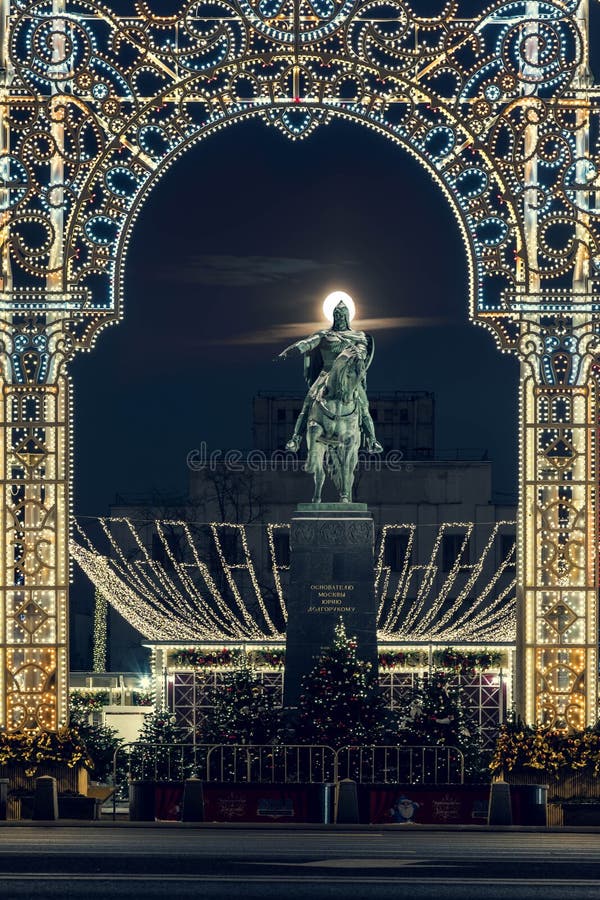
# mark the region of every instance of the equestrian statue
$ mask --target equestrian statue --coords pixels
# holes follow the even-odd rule
[[[349,307],[341,300],[333,311],[333,322],[331,328],[322,330],[289,346],[279,354],[279,359],[284,359],[293,351],[297,351],[304,356],[304,372],[309,388],[291,438],[285,448],[296,453],[305,435],[308,451],[305,471],[313,473],[315,486],[312,503],[320,503],[322,489],[326,474],[330,474],[343,503],[351,502],[353,484],[361,441],[369,453],[381,453],[383,448],[376,438],[366,392],[366,372],[373,358],[374,344],[372,337],[351,328]]]

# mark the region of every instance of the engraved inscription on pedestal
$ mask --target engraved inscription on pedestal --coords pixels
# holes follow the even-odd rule
[[[355,596],[353,592],[357,586],[353,583],[337,583],[310,584],[310,604],[307,610],[309,614],[313,613],[326,614],[334,613],[336,614],[356,612],[356,606],[352,605]]]
[[[365,509],[308,509],[304,506],[293,516],[291,524],[291,556],[284,686],[284,705],[291,708],[297,705],[303,675],[311,671],[322,650],[333,641],[335,625],[343,618],[348,634],[357,637],[359,657],[377,666],[376,616],[374,589],[374,529],[371,514]]]

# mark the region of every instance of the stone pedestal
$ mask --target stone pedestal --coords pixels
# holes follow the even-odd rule
[[[364,503],[331,503],[327,504],[300,504],[291,521],[291,549],[284,685],[284,707],[297,707],[302,677],[311,671],[322,650],[332,643],[335,626],[342,617],[348,635],[357,637],[359,658],[371,662],[376,673],[377,661],[376,612],[374,590],[374,528],[372,516]]]

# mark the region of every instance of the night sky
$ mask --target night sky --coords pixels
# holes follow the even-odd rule
[[[347,290],[356,300],[359,318],[382,320],[374,330],[377,354],[369,373],[369,390],[429,389],[437,395],[437,448],[487,448],[494,463],[496,491],[516,493],[516,360],[498,352],[490,334],[467,321],[467,262],[460,231],[447,201],[425,170],[407,153],[382,136],[342,121],[320,129],[305,141],[293,142],[258,121],[232,127],[189,149],[152,190],[135,225],[127,260],[123,322],[103,332],[93,352],[76,359],[71,368],[75,386],[75,512],[80,515],[105,515],[116,493],[183,492],[187,482],[186,455],[204,441],[209,448],[251,448],[251,397],[259,390],[303,390],[300,359],[273,364],[272,359],[285,345],[309,333],[320,318],[321,301],[332,288]]]

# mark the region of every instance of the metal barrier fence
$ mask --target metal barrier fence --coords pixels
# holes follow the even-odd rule
[[[207,782],[284,783],[333,783],[349,778],[360,783],[428,785],[443,784],[462,784],[464,780],[464,756],[458,748],[429,746],[348,746],[338,749],[323,745],[224,745],[148,743],[136,742],[119,746],[113,757],[113,774],[115,789],[115,804],[118,789],[133,781],[176,782],[194,776]]]
[[[348,778],[363,784],[445,784],[464,783],[464,757],[461,751],[454,747],[422,746],[350,746],[339,749],[336,754],[336,780]]]
[[[206,779],[206,762],[208,753],[213,745],[198,744],[133,742],[119,746],[113,757],[113,778],[115,786],[127,781],[153,781],[176,782],[194,776]]]
[[[207,755],[205,781],[263,783],[324,783],[336,781],[336,753],[333,748],[323,745],[216,745],[211,747]]]

